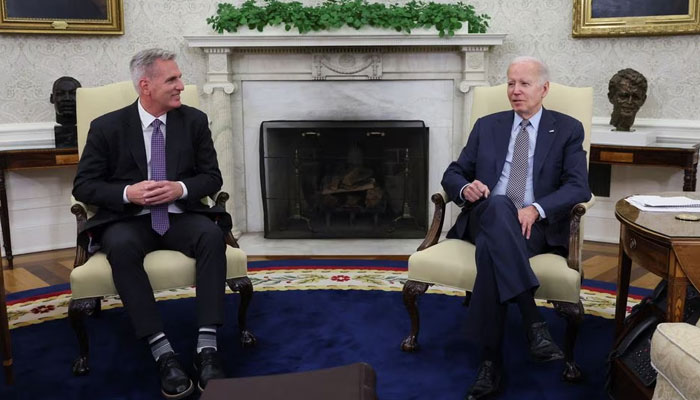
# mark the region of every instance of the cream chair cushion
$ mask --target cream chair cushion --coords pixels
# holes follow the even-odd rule
[[[408,262],[408,279],[427,283],[438,284],[463,290],[472,290],[476,274],[475,246],[465,241],[456,239],[447,239],[435,245],[411,255]],[[540,287],[534,296],[541,299],[578,303],[581,277],[580,272],[568,267],[566,258],[552,254],[541,254],[530,259],[531,266],[540,283]],[[583,124],[585,137],[583,147],[587,152],[590,147],[590,134],[592,119],[593,91],[590,87],[584,88],[570,87],[555,83],[550,83],[550,90],[543,103],[545,108],[567,114],[579,120]],[[500,111],[512,109],[507,96],[507,84],[495,86],[475,88],[471,117],[472,128],[478,118]],[[449,200],[443,190],[442,195],[446,202]],[[582,232],[578,241],[583,242]]]
[[[697,327],[686,323],[661,323],[657,327],[652,339],[651,352],[652,365],[658,371],[657,382],[653,398],[655,400],[682,399],[700,399],[700,322]]]
[[[188,257],[178,251],[158,250],[148,254],[144,261],[144,266],[154,291],[194,286],[195,282],[195,259]],[[91,257],[85,264],[74,269],[70,275],[70,282],[73,299],[98,297],[114,295],[118,294],[113,281],[111,268],[104,253],[98,252]],[[241,250],[227,245],[226,253],[227,265],[226,279],[239,278],[247,275],[247,255]]]
[[[438,284],[463,290],[472,290],[476,276],[475,259],[475,246],[468,242],[457,239],[446,239],[439,244],[413,254],[409,258],[409,267],[408,279],[433,284]],[[540,287],[535,294],[537,298],[575,303],[579,301],[580,281],[580,276],[578,272],[568,267],[565,258],[552,254],[541,254],[530,259],[531,266],[540,283]],[[471,263],[466,262],[471,259]]]

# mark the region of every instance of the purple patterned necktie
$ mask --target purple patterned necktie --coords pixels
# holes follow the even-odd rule
[[[151,180],[158,181],[166,180],[166,168],[165,145],[165,140],[160,128],[163,123],[159,119],[155,119],[152,124],[153,130],[151,141],[151,161],[150,165],[151,171]],[[153,229],[162,236],[169,228],[168,204],[155,205],[150,207],[151,217],[151,224]]]
[[[529,138],[529,134],[526,128],[529,124],[529,120],[523,119],[520,125],[520,129],[515,140],[509,178],[506,190],[506,194],[513,202],[517,209],[521,209],[523,205],[526,186],[528,168]]]

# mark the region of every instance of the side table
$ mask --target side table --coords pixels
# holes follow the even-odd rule
[[[619,342],[631,327],[624,324],[630,280],[632,262],[668,281],[667,308],[664,319],[669,322],[680,322],[683,317],[687,284],[691,283],[696,287],[700,287],[700,222],[683,221],[675,219],[676,212],[654,212],[642,211],[628,203],[624,198],[616,202],[615,215],[621,225],[620,236],[615,323],[615,343]],[[653,389],[642,385],[620,360],[614,360],[611,366],[611,386],[613,393],[620,393],[615,399],[650,399]],[[700,199],[700,194],[684,192],[665,192],[657,195],[666,196],[685,196],[695,199]]]
[[[9,170],[37,169],[46,168],[51,168],[78,164],[78,153],[77,148],[64,148],[60,149],[52,148],[42,149],[10,150],[0,151],[0,227],[2,231],[3,245],[8,263],[9,269],[13,269],[13,260],[7,197],[5,178],[5,172]]]
[[[695,192],[698,160],[698,151],[700,147],[700,143],[694,144],[662,143],[656,142],[646,146],[635,146],[600,144],[591,144],[590,151],[590,163],[595,164],[628,165],[661,166],[682,168],[684,172],[683,191]]]

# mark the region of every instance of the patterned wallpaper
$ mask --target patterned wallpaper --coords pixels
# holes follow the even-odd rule
[[[607,83],[613,74],[623,68],[634,68],[646,76],[649,83],[648,98],[637,117],[700,120],[700,94],[696,89],[700,84],[700,63],[697,55],[700,51],[700,41],[698,35],[658,37],[572,39],[571,34],[572,2],[561,0],[469,0],[480,13],[487,13],[492,17],[490,32],[509,34],[504,45],[494,50],[491,59],[490,79],[493,84],[503,82],[506,66],[514,56],[529,54],[543,59],[550,67],[553,80],[564,84],[595,87],[595,116],[609,116],[612,108],[607,99]],[[53,80],[64,75],[73,76],[85,86],[93,86],[128,79],[128,60],[135,52],[144,48],[158,46],[178,52],[179,64],[186,81],[199,85],[203,83],[206,66],[199,49],[188,49],[181,36],[188,34],[204,34],[212,32],[204,20],[216,10],[216,1],[208,0],[124,0],[125,34],[117,37],[0,34],[0,76],[0,123],[54,121],[53,107],[48,101]]]

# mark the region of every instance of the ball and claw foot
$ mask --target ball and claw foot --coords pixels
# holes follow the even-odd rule
[[[241,332],[241,336],[240,338],[242,347],[247,348],[254,347],[257,341],[256,337],[249,331],[245,330]]]
[[[417,350],[418,348],[418,344],[416,336],[414,336],[410,335],[403,340],[401,344],[401,350],[405,352],[413,352]]]
[[[564,370],[562,374],[562,379],[567,382],[574,383],[579,382],[583,380],[583,376],[579,366],[575,362],[571,361],[566,361],[565,364]]]
[[[72,367],[72,371],[74,376],[83,376],[88,374],[89,373],[89,369],[87,357],[83,357],[81,356],[76,359],[73,363]]]

